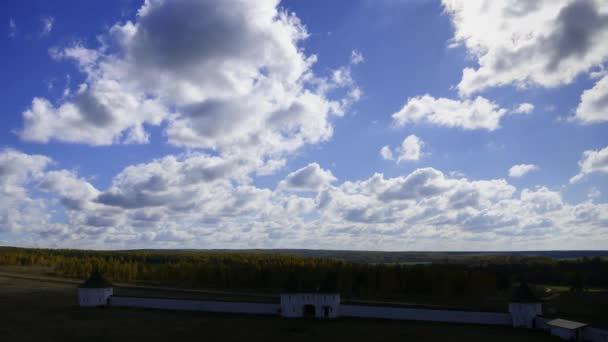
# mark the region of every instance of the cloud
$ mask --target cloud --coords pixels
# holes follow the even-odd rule
[[[39,179],[43,176],[45,170],[51,163],[51,159],[41,155],[30,155],[11,149],[4,149],[0,151],[0,232],[15,231],[33,227],[36,225],[46,225],[46,207],[44,202],[30,198],[28,188],[31,183]]]
[[[397,126],[403,126],[407,124],[424,122],[434,125],[448,127],[456,127],[468,130],[483,129],[491,131],[495,130],[499,128],[501,118],[507,113],[506,109],[501,108],[495,103],[483,97],[478,97],[473,100],[455,100],[444,98],[435,98],[427,94],[426,95],[410,98],[403,107],[399,111],[392,114],[393,124]]]
[[[355,64],[354,65],[364,62],[364,58],[361,52],[357,50],[352,50],[351,53],[351,59],[350,57],[351,64]]]
[[[393,154],[390,147],[387,144],[380,149],[380,154],[384,160],[392,160],[394,159]]]
[[[608,146],[600,150],[588,150],[583,152],[582,159],[578,162],[580,169],[579,173],[570,179],[571,184],[578,182],[583,179],[587,175],[593,173],[608,173]]]
[[[199,202],[207,199],[216,190],[223,188],[230,188],[230,180],[246,176],[237,172],[244,170],[239,166],[240,161],[225,160],[219,157],[214,157],[206,155],[192,155],[194,156],[181,157],[169,156],[147,163],[130,166],[114,177],[111,188],[99,194],[94,200],[98,203],[109,206],[127,209],[149,208],[166,206],[173,210],[179,210],[196,206]]]
[[[608,40],[608,13],[600,0],[561,0],[532,3],[526,1],[492,2],[461,0],[444,0],[443,4],[446,12],[450,15],[454,28],[453,45],[462,43],[477,62],[478,66],[465,68],[457,90],[463,96],[469,96],[489,88],[510,85],[525,87],[532,85],[550,88],[571,83],[577,75],[588,72],[592,68],[605,62],[608,57],[608,47],[603,42]]]
[[[400,147],[395,148],[394,152],[397,156],[397,163],[404,161],[418,161],[421,157],[423,155],[422,150],[424,143],[420,138],[415,135],[408,135],[403,141]],[[394,160],[393,152],[389,146],[383,146],[380,151],[381,156],[386,160]]]
[[[51,16],[46,16],[41,19],[41,27],[40,36],[43,37],[48,36],[51,32],[54,26],[55,20],[55,18]]]
[[[313,163],[288,175],[274,190],[249,185],[239,161],[198,153],[169,156],[147,163],[132,165],[115,175],[109,188],[101,191],[74,171],[50,168],[53,163],[49,158],[10,150],[0,152],[1,187],[0,206],[0,234],[19,232],[16,243],[28,245],[43,238],[48,246],[90,248],[211,248],[308,247],[327,248],[339,246],[366,249],[398,249],[420,247],[427,249],[466,247],[470,249],[501,246],[534,247],[577,246],[594,241],[601,244],[606,242],[604,230],[608,227],[608,206],[589,201],[571,205],[564,202],[560,193],[544,187],[518,190],[504,179],[470,180],[458,175],[448,175],[434,168],[419,168],[403,176],[389,177],[377,173],[366,179],[338,183],[330,172]],[[62,224],[56,221],[56,215],[64,218]],[[315,191],[314,196],[300,191]],[[257,165],[245,165],[252,171]]]
[[[337,180],[330,170],[324,170],[316,163],[312,163],[304,167],[299,169],[287,175],[287,177],[279,183],[279,188],[302,191],[318,191]]]
[[[155,99],[147,99],[143,94],[135,95],[124,89],[119,82],[103,79],[80,88],[71,101],[56,107],[45,98],[34,98],[30,108],[23,113],[24,128],[19,134],[23,140],[45,143],[53,140],[76,143],[85,141],[91,145],[109,145],[115,143],[144,143],[148,142],[149,137],[144,128],[144,124],[159,125],[168,115],[162,104]]]
[[[17,27],[16,23],[14,19],[11,18],[10,17],[8,26],[9,30],[8,37],[11,38],[12,38],[16,37],[17,33]]]
[[[534,105],[529,103],[521,103],[514,111],[514,113],[521,114],[527,114],[531,113],[534,109]]]
[[[554,211],[562,209],[564,205],[562,198],[560,193],[552,191],[545,187],[540,187],[534,190],[526,189],[522,190],[520,197],[522,201],[528,203],[528,206],[538,213],[545,213]]]
[[[318,56],[305,54],[301,44],[309,35],[298,17],[278,7],[278,2],[273,0],[255,1],[257,3],[212,1],[154,1],[145,1],[135,20],[113,25],[101,38],[101,46],[95,50],[78,45],[50,50],[52,58],[74,60],[87,78],[74,94],[56,105],[44,98],[35,98],[30,108],[24,112],[24,126],[19,135],[25,140],[45,143],[52,140],[99,145],[123,143],[146,143],[150,138],[145,126],[161,126],[170,144],[183,147],[209,150],[221,155],[273,161],[276,167],[284,156],[307,144],[314,144],[328,140],[333,135],[332,118],[341,116],[362,95],[351,76],[350,64],[330,71],[326,77],[318,76],[311,70]]]
[[[591,199],[591,200],[599,198],[602,194],[596,187],[591,187],[593,188],[590,188],[587,194],[587,198]]]
[[[580,101],[575,114],[575,119],[584,124],[590,124],[608,121],[608,76],[603,76],[592,88],[584,91],[581,96]]]
[[[43,172],[51,162],[50,158],[40,155],[28,155],[12,149],[0,150],[0,192],[9,199],[13,197],[24,198],[26,191],[24,186],[33,180],[38,179],[43,175]]]
[[[66,208],[76,210],[82,210],[94,199],[98,196],[99,192],[98,190],[85,180],[79,177],[73,172],[65,170],[58,170],[56,171],[49,171],[42,177],[38,186],[41,190],[53,193],[60,197],[61,202]]]
[[[518,165],[513,165],[509,170],[509,177],[513,178],[517,178],[521,177],[530,172],[536,171],[539,170],[539,166],[532,164],[516,164]]]
[[[397,162],[406,161],[415,161],[419,160],[422,154],[421,150],[424,143],[420,138],[414,135],[408,135],[403,141],[401,147],[399,151],[399,155],[397,161]]]

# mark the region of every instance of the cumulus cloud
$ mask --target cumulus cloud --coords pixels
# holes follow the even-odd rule
[[[522,190],[520,197],[522,201],[526,202],[528,206],[536,212],[541,213],[545,213],[562,209],[563,205],[562,197],[560,193],[552,191],[545,187],[540,187],[534,190],[526,189]]]
[[[401,147],[399,151],[398,162],[405,161],[415,161],[419,160],[422,154],[422,147],[424,143],[420,138],[414,135],[408,135],[403,141]]]
[[[583,179],[587,175],[593,173],[608,173],[608,146],[600,150],[588,150],[583,152],[582,159],[578,162],[580,169],[579,173],[570,179],[570,184],[578,182]]]
[[[168,206],[173,209],[189,208],[205,200],[210,200],[209,197],[214,189],[225,187],[230,188],[230,179],[242,177],[239,161],[227,160],[206,155],[197,155],[181,158],[168,156],[152,162],[130,166],[114,177],[111,188],[97,195],[95,202],[109,206],[131,209]]]
[[[403,141],[400,147],[394,148],[394,153],[397,157],[397,163],[404,161],[416,161],[420,159],[423,154],[422,151],[422,147],[424,146],[424,142],[420,138],[415,135],[408,135]],[[393,152],[389,146],[383,146],[380,151],[381,156],[386,160],[394,160]]]
[[[585,244],[581,234],[601,242],[608,227],[608,206],[587,201],[572,206],[564,202],[560,193],[543,187],[519,191],[504,179],[470,180],[455,174],[448,175],[434,168],[419,168],[408,174],[390,178],[378,173],[366,179],[338,183],[330,172],[313,163],[288,175],[275,189],[258,188],[241,179],[242,167],[233,166],[240,161],[200,153],[171,156],[126,168],[114,177],[108,189],[100,190],[74,171],[49,169],[52,161],[44,156],[28,155],[11,149],[0,152],[1,187],[0,208],[0,229],[4,233],[18,231],[24,245],[42,237],[51,245],[70,247],[124,248],[147,247],[184,248],[193,247],[326,247],[346,245],[359,248],[403,249],[404,245],[437,249],[438,244],[446,248],[465,245],[475,249],[481,246],[557,246]],[[56,223],[53,219],[54,211],[63,210],[66,223]]]
[[[60,199],[62,204],[68,209],[79,210],[85,209],[89,202],[96,198],[99,193],[100,192],[87,181],[79,177],[73,172],[65,170],[48,171],[41,180],[38,186],[41,190],[55,193]]]
[[[336,177],[330,172],[332,171],[322,169],[317,163],[312,163],[304,167],[299,169],[287,175],[287,176],[284,180],[280,182],[279,187],[286,189],[304,191],[318,191],[323,188],[336,181]]]
[[[519,87],[534,85],[545,87],[555,87],[572,82],[577,75],[588,72],[592,68],[605,62],[608,57],[608,46],[602,42],[608,41],[608,10],[602,0],[562,0],[538,2],[521,1],[491,2],[479,0],[443,0],[443,6],[451,17],[455,32],[451,45],[462,44],[475,59],[479,66],[464,68],[458,90],[461,95],[468,96],[489,88],[514,84]]]
[[[590,89],[585,90],[582,94],[575,115],[575,119],[584,124],[590,124],[608,121],[608,76],[604,76]]]
[[[47,218],[45,202],[30,198],[28,188],[31,183],[39,179],[43,176],[45,170],[51,162],[50,158],[40,155],[30,155],[11,149],[0,150],[0,232],[15,231],[20,229],[27,228],[30,224],[35,225],[46,225],[45,219]]]
[[[362,93],[351,77],[350,64],[331,71],[327,77],[318,76],[311,70],[318,57],[306,54],[299,44],[308,37],[307,30],[296,16],[280,9],[276,0],[250,2],[198,1],[171,1],[149,0],[140,8],[135,20],[115,24],[101,37],[102,46],[96,49],[74,46],[51,50],[53,58],[74,60],[87,78],[66,101],[55,104],[44,98],[35,98],[30,108],[24,112],[24,126],[20,134],[24,140],[43,142],[53,140],[101,145],[121,143],[146,143],[150,137],[145,127],[163,125],[165,135],[172,145],[210,150],[225,156],[241,156],[273,162],[278,167],[283,155],[305,145],[326,141],[333,134],[332,117],[340,117]],[[360,63],[357,56],[351,64]]]
[[[399,111],[392,114],[393,124],[397,126],[403,126],[408,124],[424,122],[430,124],[440,126],[461,128],[467,130],[483,129],[491,131],[498,129],[500,126],[500,120],[508,111],[502,108],[495,103],[483,97],[478,97],[473,100],[454,100],[446,98],[435,98],[427,94],[426,95],[410,98],[403,107]]]
[[[521,103],[516,109],[515,107],[514,113],[521,114],[527,114],[531,113],[534,109],[534,105],[529,103]]]
[[[539,166],[532,164],[516,164],[518,165],[513,165],[509,170],[509,177],[513,178],[517,178],[521,177],[530,172],[536,171],[539,170]]]
[[[392,160],[394,159],[393,154],[391,149],[387,144],[380,149],[380,154],[384,160]]]
[[[86,142],[92,145],[109,145],[115,143],[144,143],[148,141],[148,135],[144,129],[144,124],[159,125],[167,114],[163,106],[155,99],[146,99],[142,93],[139,97],[124,90],[119,82],[103,79],[92,84],[82,86],[74,96],[73,101],[64,103],[57,107],[45,98],[34,98],[30,108],[23,115],[25,128],[20,133],[21,138],[30,141],[45,143],[53,139],[68,142]]]
[[[320,193],[316,201],[324,221],[331,225],[346,227],[342,233],[368,237],[384,236],[387,240],[399,238],[402,245],[410,236],[418,244],[428,239],[436,245],[438,241],[446,239],[471,239],[492,245],[497,240],[524,246],[532,240],[536,243],[552,239],[558,233],[561,239],[569,235],[571,240],[581,229],[579,225],[583,220],[599,231],[591,234],[600,234],[601,230],[608,226],[607,215],[599,214],[600,206],[588,202],[573,206],[563,203],[560,193],[543,187],[522,190],[520,197],[515,195],[517,189],[502,179],[471,181],[464,178],[452,178],[435,169],[426,168],[416,170],[406,176],[390,178],[377,174],[366,180],[354,182],[346,182],[337,187],[330,188]]]

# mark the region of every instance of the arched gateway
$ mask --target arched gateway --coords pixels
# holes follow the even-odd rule
[[[340,301],[340,295],[336,293],[287,293],[281,295],[281,315],[284,317],[300,317],[324,319],[330,319],[338,317]]]

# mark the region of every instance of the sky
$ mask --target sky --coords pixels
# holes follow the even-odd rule
[[[0,103],[0,245],[54,248],[122,249],[141,248],[293,248],[414,251],[429,250],[521,250],[608,249],[608,43],[608,0],[502,1],[464,0],[254,1],[119,0],[102,2],[10,0],[0,3],[0,77],[5,83]]]

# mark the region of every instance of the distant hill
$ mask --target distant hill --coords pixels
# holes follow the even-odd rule
[[[344,250],[298,249],[139,249],[135,251],[187,253],[196,252],[238,253],[294,255],[298,256],[327,258],[359,263],[387,264],[390,263],[425,263],[440,262],[448,260],[453,261],[461,260],[478,257],[510,256],[527,257],[547,257],[559,260],[568,259],[601,257],[608,258],[608,250],[565,250],[543,251],[443,251],[436,252],[428,251],[366,251]],[[0,250],[6,249],[17,248],[6,246],[7,247],[0,246]]]
[[[568,259],[601,257],[608,258],[608,250],[565,250],[543,251],[442,251],[435,252],[430,251],[366,251],[344,250],[299,249],[185,249],[163,250],[161,251],[185,252],[208,251],[206,252],[258,253],[291,255],[328,258],[347,261],[349,262],[382,264],[385,263],[426,263],[437,262],[445,260],[454,260],[475,257],[504,256],[535,257],[549,257],[555,259]],[[151,249],[145,251],[160,251]]]
[[[303,256],[330,258],[361,263],[424,263],[435,262],[447,259],[451,260],[475,257],[500,256],[536,256],[549,257],[555,259],[572,259],[586,257],[590,258],[595,257],[608,257],[608,251],[598,251],[594,250],[580,251],[504,251],[497,252],[489,251],[481,251],[463,252],[459,251],[439,252],[404,252],[370,251],[331,250],[296,249],[255,249],[251,250],[238,250],[251,253],[270,253],[287,254]]]

